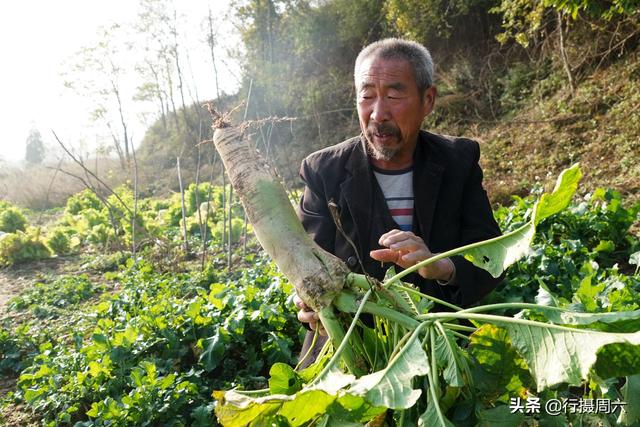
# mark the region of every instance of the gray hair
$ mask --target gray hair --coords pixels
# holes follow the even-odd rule
[[[433,85],[434,64],[430,53],[427,48],[416,42],[408,40],[396,38],[387,38],[372,43],[363,48],[360,52],[356,60],[354,70],[354,79],[361,64],[366,58],[373,57],[383,59],[403,59],[408,61],[413,71],[419,93],[423,95],[426,89]]]

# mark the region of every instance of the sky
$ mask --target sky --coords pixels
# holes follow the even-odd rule
[[[117,23],[129,28],[136,17],[139,3],[134,0],[61,0],[53,2],[45,0],[23,0],[15,2],[2,2],[0,10],[0,156],[2,160],[16,162],[24,159],[27,139],[32,128],[38,129],[45,144],[50,147],[57,146],[52,131],[66,144],[81,152],[93,152],[97,144],[104,143],[105,129],[96,129],[88,118],[95,105],[91,97],[81,96],[64,86],[64,74],[68,72],[76,54],[82,48],[98,41],[99,28]],[[235,61],[226,55],[225,45],[232,46],[239,44],[233,34],[233,27],[223,16],[228,9],[228,0],[175,1],[175,6],[186,22],[181,32],[182,43],[189,48],[190,69],[183,70],[187,77],[187,85],[193,95],[197,86],[198,99],[213,99],[216,92],[209,49],[205,42],[207,30],[203,23],[211,6],[219,31],[224,37],[215,55],[226,63],[218,63],[220,89],[228,94],[237,90],[240,71]],[[150,107],[127,101],[125,105],[134,143],[138,144],[143,136],[145,127],[154,117],[147,115],[145,124],[142,112],[150,112]],[[133,90],[137,83],[135,75],[122,85],[127,90]],[[136,61],[135,53],[124,59],[131,63]]]

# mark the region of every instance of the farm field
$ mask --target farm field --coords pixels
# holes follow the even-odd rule
[[[332,390],[334,398],[319,409],[295,413],[283,406],[265,411],[258,396],[270,393],[299,397],[331,359],[332,351],[306,371],[294,372],[303,333],[291,301],[292,287],[260,249],[249,231],[247,247],[242,244],[242,221],[237,222],[232,271],[227,270],[227,253],[220,251],[219,217],[213,213],[223,190],[215,186],[207,226],[207,245],[212,247],[203,268],[198,252],[201,245],[196,204],[189,205],[187,223],[192,222],[192,257],[182,255],[179,199],[141,200],[136,238],[147,243],[135,254],[111,246],[115,235],[105,210],[87,190],[71,198],[59,218],[36,234],[25,219],[24,230],[2,236],[0,256],[5,267],[0,272],[3,296],[0,329],[0,359],[3,421],[9,425],[182,425],[243,425],[255,417],[278,425],[340,422],[362,423],[383,413],[388,422],[409,424],[428,413],[433,424],[544,425],[551,420],[558,425],[604,423],[630,425],[638,422],[640,401],[634,391],[640,381],[638,344],[634,341],[640,320],[638,263],[640,240],[629,227],[637,226],[640,205],[626,205],[617,192],[598,189],[574,199],[568,208],[540,223],[532,246],[523,259],[508,269],[504,284],[484,302],[498,305],[490,314],[553,325],[528,341],[515,342],[514,326],[480,318],[464,324],[444,319],[446,330],[425,347],[431,358],[431,374],[412,359],[421,347],[407,324],[393,327],[390,319],[380,316],[375,329],[359,324],[357,334],[365,347],[370,334],[378,334],[380,355],[366,357],[372,369],[406,385],[404,391],[383,390],[379,401],[367,394],[353,395]],[[494,213],[504,231],[517,229],[530,220],[534,201],[540,197],[541,188],[526,198],[515,197],[511,206],[498,208]],[[623,410],[578,413],[576,402],[624,402]],[[543,404],[554,400],[574,403],[575,410],[565,409],[551,418]],[[544,355],[537,352],[555,325],[563,335],[551,342],[558,347]],[[433,372],[439,378],[437,390],[427,388],[420,400],[410,388],[435,381]],[[428,316],[430,305],[422,298],[409,298],[420,314]],[[120,241],[131,242],[132,230],[124,221],[117,232]],[[20,218],[20,209],[3,204],[4,217]],[[607,338],[591,350],[583,347],[600,336]],[[190,186],[185,200],[195,200],[196,187]],[[207,218],[207,205],[200,205],[200,218]],[[242,394],[241,390],[265,389],[259,394]],[[200,195],[209,193],[209,184],[200,184]],[[550,310],[537,310],[521,303],[537,304]],[[397,368],[404,360],[409,377]],[[540,399],[542,410],[528,408]],[[220,394],[229,389],[239,390],[233,396]],[[317,388],[307,393],[332,394]],[[513,410],[516,402],[529,410]],[[564,364],[560,373],[553,363]],[[428,403],[438,401],[438,411]]]

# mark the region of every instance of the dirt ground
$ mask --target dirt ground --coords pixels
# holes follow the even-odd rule
[[[38,282],[49,281],[54,277],[63,274],[67,274],[78,271],[79,265],[79,259],[76,257],[58,257],[0,269],[0,319],[7,315],[7,303],[14,297],[20,294],[22,290]]]

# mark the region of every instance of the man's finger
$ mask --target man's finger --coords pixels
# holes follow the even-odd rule
[[[305,323],[309,323],[317,321],[318,317],[317,313],[316,313],[312,311],[301,311],[303,310],[297,312],[297,317],[299,321]]]
[[[385,237],[380,239],[379,243],[384,246],[388,247],[393,244],[400,242],[406,241],[410,241],[422,244],[424,244],[423,240],[419,237],[414,235],[412,232],[396,230],[398,231],[395,233],[389,233],[389,235]]]
[[[311,311],[308,306],[304,303],[300,297],[296,294],[293,299],[295,306],[300,310],[307,311]]]
[[[394,229],[390,231],[381,235],[378,242],[380,245],[387,246],[383,242],[394,237],[395,236],[404,232],[398,229]]]
[[[393,251],[389,249],[381,249],[375,250],[370,251],[370,257],[378,261],[385,262],[391,262],[396,263],[400,255],[397,251]]]
[[[404,251],[402,252],[411,251],[426,250],[426,247],[422,241],[417,241],[412,239],[408,239],[393,243],[389,245],[389,249],[396,251]]]

